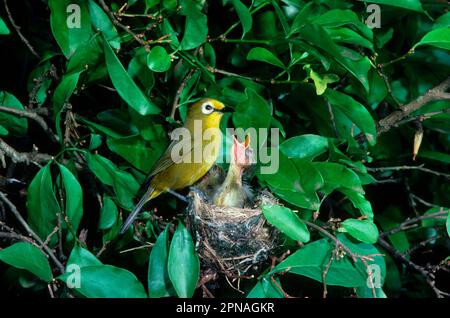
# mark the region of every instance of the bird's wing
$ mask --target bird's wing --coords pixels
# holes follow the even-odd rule
[[[154,176],[161,172],[165,170],[174,164],[174,162],[172,159],[172,152],[173,148],[181,142],[187,142],[183,140],[173,140],[159,160],[155,163],[150,173],[141,186],[144,188],[148,188],[150,182]],[[186,152],[181,154],[179,158],[181,162],[182,160],[188,156],[190,156],[194,147],[194,143],[191,139],[190,146]]]

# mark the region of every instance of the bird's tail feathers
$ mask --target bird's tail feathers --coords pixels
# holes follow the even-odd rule
[[[122,226],[120,230],[121,235],[125,233],[129,227],[134,221],[142,209],[145,204],[152,198],[152,194],[154,193],[154,188],[150,187],[148,189],[136,205]]]

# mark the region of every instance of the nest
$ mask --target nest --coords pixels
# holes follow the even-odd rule
[[[277,231],[272,227],[268,226],[260,208],[264,204],[277,204],[276,200],[270,192],[266,190],[259,193],[255,199],[254,208],[244,208],[222,207],[213,205],[198,191],[191,191],[189,195],[191,199],[191,203],[188,208],[189,225],[196,242],[198,252],[205,269],[212,270],[224,274],[229,278],[239,278],[253,275],[257,273],[272,254],[279,236]]]

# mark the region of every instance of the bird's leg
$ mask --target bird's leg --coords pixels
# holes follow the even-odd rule
[[[169,189],[169,190],[166,191],[171,194],[177,198],[183,201],[184,202],[188,203],[190,201],[185,197],[187,196],[184,196],[174,191]]]

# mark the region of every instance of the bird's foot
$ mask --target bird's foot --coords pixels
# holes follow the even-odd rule
[[[177,198],[183,201],[184,202],[188,203],[189,201],[187,197],[180,194],[174,191],[169,189],[167,192],[171,194]]]

